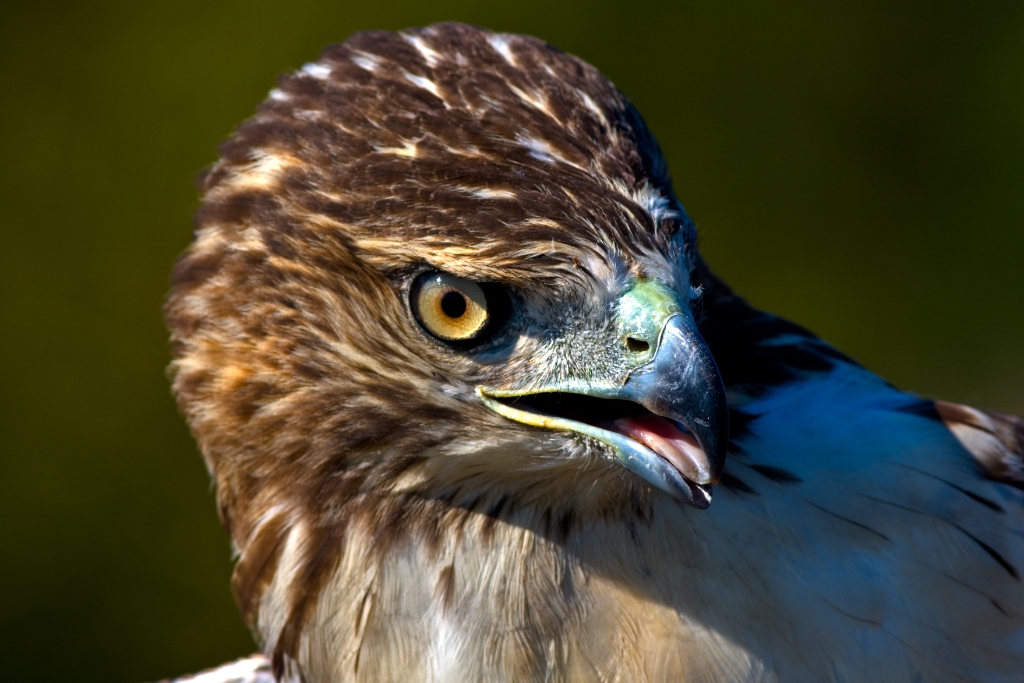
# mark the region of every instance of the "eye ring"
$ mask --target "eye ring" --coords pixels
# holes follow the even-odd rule
[[[419,277],[412,288],[410,301],[414,314],[422,326],[432,335],[446,342],[463,342],[478,338],[488,326],[490,320],[487,298],[482,287],[474,282],[448,273],[432,272]]]

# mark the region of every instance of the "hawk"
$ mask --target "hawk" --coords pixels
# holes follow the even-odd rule
[[[203,675],[201,680],[356,681],[687,681],[878,682],[1024,681],[1024,420],[902,393],[799,326],[754,309],[712,273],[698,251],[695,229],[672,189],[664,157],[638,112],[597,69],[536,39],[441,23],[421,30],[359,33],[280,81],[204,174],[193,242],[176,266],[166,312],[173,348],[173,389],[215,481],[220,514],[238,557],[231,588],[264,654]]]

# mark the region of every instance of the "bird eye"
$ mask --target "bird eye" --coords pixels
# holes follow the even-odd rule
[[[412,304],[414,312],[421,323],[431,334],[445,341],[464,341],[474,339],[486,328],[489,320],[487,299],[481,286],[474,282],[450,274],[437,272],[424,275],[417,280],[412,293]]]

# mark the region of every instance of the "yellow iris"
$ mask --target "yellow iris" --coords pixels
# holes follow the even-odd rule
[[[445,273],[435,273],[421,278],[418,291],[414,299],[417,314],[424,327],[438,338],[449,341],[469,340],[478,335],[486,326],[489,318],[486,299],[483,291],[479,285],[469,280]]]

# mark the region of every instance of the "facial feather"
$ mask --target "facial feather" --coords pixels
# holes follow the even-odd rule
[[[694,229],[671,192],[661,154],[639,116],[620,93],[593,68],[530,37],[500,36],[452,23],[403,34],[365,33],[327,49],[321,59],[282,79],[252,119],[242,125],[201,180],[204,197],[192,246],[178,263],[166,314],[174,342],[173,386],[215,478],[222,515],[240,555],[234,586],[244,613],[280,653],[294,656],[320,587],[340,561],[349,523],[365,515],[392,536],[455,523],[447,504],[415,502],[426,495],[469,507],[466,496],[536,500],[546,491],[606,491],[609,465],[592,454],[597,445],[574,434],[542,434],[500,418],[476,402],[471,387],[485,378],[528,385],[560,376],[609,371],[618,362],[608,344],[608,307],[632,276],[658,275],[688,293]],[[410,314],[407,301],[411,277],[427,268],[507,286],[519,306],[506,334],[514,343],[489,357],[458,354],[426,337]],[[607,496],[605,506],[639,494],[617,476],[611,480],[626,493]]]

